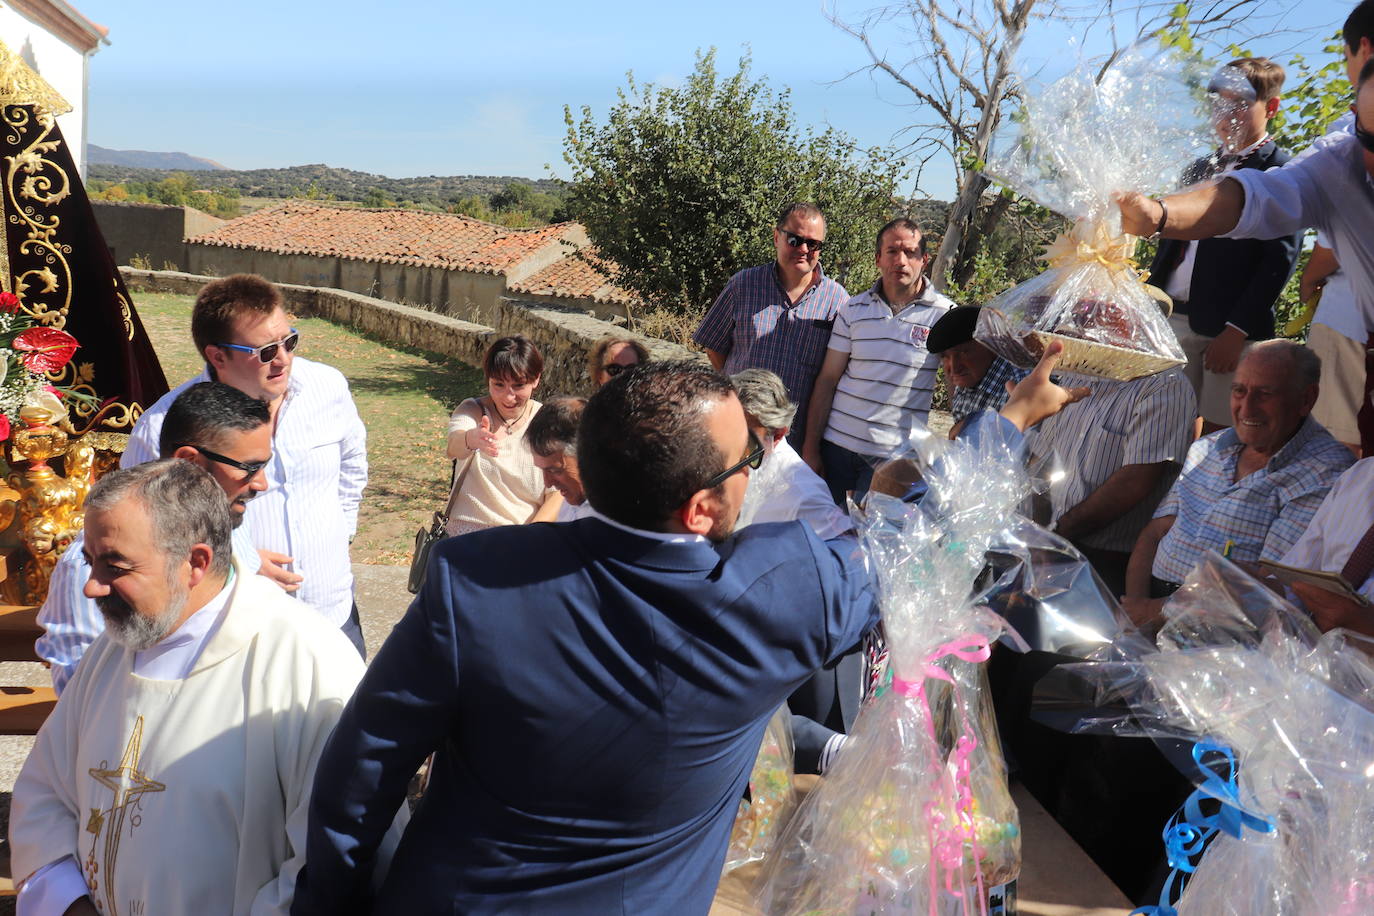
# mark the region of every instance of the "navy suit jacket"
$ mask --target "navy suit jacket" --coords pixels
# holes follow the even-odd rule
[[[1295,268],[1300,247],[1301,235],[1268,240],[1215,238],[1198,241],[1188,300],[1186,307],[1190,328],[1198,334],[1215,338],[1230,322],[1245,331],[1249,340],[1267,340],[1274,337],[1275,325],[1273,306]],[[1180,263],[1186,242],[1162,239],[1150,268],[1150,283],[1163,289]],[[1281,166],[1292,157],[1271,140],[1239,163],[1237,167],[1264,170]],[[1184,176],[1185,185],[1202,176],[1201,169],[1206,160],[1198,160]]]
[[[575,522],[499,528],[446,540],[435,549],[425,586],[375,658],[321,756],[311,806],[306,866],[298,880],[292,914],[406,913],[706,914],[712,900],[736,811],[769,716],[810,675],[855,645],[877,619],[877,608],[851,539],[823,543],[801,522],[751,526],[721,544],[660,542],[589,518]],[[366,894],[373,855],[417,767],[436,750],[430,784],[408,827],[375,904]]]

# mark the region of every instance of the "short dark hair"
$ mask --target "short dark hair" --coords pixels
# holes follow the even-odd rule
[[[242,315],[251,313],[266,317],[283,306],[283,298],[279,289],[261,276],[253,274],[237,274],[208,282],[199,292],[193,306],[191,321],[191,331],[194,344],[204,359],[206,346],[231,342],[234,322]]]
[[[191,386],[176,397],[165,415],[159,438],[159,454],[165,459],[181,445],[192,445],[218,450],[226,432],[249,432],[271,421],[269,407],[264,401],[254,398],[231,386],[217,381],[206,381]]]
[[[900,228],[917,234],[919,239],[918,249],[921,255],[925,257],[927,253],[927,242],[925,234],[918,223],[907,217],[899,217],[888,222],[877,233],[875,241],[875,254],[881,255],[884,235],[889,231],[895,228]]]
[[[530,382],[542,375],[544,360],[537,346],[525,336],[519,334],[498,339],[488,349],[483,360],[483,371],[487,378],[508,379],[522,383]]]
[[[1252,57],[1233,60],[1225,66],[1241,71],[1255,92],[1257,101],[1267,101],[1280,95],[1286,76],[1284,69],[1281,65],[1267,58],[1257,58]]]
[[[595,383],[598,373],[603,370],[603,364],[607,353],[611,346],[618,344],[626,344],[635,352],[639,363],[649,362],[650,356],[648,349],[639,341],[633,338],[613,335],[607,335],[598,340],[589,352],[588,357],[588,370],[590,380]]]
[[[808,201],[791,201],[783,206],[780,210],[774,227],[781,230],[792,214],[799,214],[804,218],[819,217],[824,223],[826,220],[824,214],[816,204]]]
[[[1355,7],[1345,20],[1342,31],[1342,37],[1347,48],[1353,53],[1357,51],[1362,39],[1367,39],[1374,44],[1374,0],[1361,0]]]
[[[703,415],[735,391],[729,378],[698,362],[666,361],[649,363],[614,378],[591,397],[584,410],[578,437],[577,459],[588,500],[596,510],[622,525],[660,532],[676,510],[726,465],[726,459],[707,430]]]
[[[87,511],[108,511],[128,496],[137,499],[148,514],[155,543],[166,557],[176,560],[185,559],[194,545],[203,543],[211,546],[213,557],[210,572],[224,576],[229,572],[233,523],[224,491],[207,472],[189,462],[178,459],[162,459],[107,473],[92,486],[85,505]]]
[[[532,450],[537,454],[546,458],[560,452],[569,453],[576,457],[577,432],[587,399],[579,396],[559,396],[546,401],[531,420],[526,431],[526,438]]]

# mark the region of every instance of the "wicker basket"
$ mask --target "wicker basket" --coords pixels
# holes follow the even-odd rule
[[[1062,342],[1064,348],[1057,365],[1057,370],[1125,381],[1159,373],[1174,367],[1184,365],[1185,361],[1160,356],[1155,354],[1043,331],[1033,331],[1027,334],[1027,345],[1032,337],[1039,346],[1039,353],[1052,341]]]

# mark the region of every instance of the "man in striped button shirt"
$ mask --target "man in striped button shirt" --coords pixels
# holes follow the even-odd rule
[[[829,341],[837,310],[850,296],[843,286],[823,274],[819,261],[826,234],[825,217],[813,203],[795,202],[783,207],[774,230],[775,262],[743,270],[733,276],[705,316],[693,339],[704,348],[714,369],[730,375],[751,367],[774,371],[783,381],[790,399],[798,405],[797,418],[787,439],[798,450],[804,441],[808,402]]]
[[[853,297],[840,309],[812,395],[803,452],[803,460],[824,477],[836,502],[843,507],[848,492],[859,503],[868,491],[874,467],[903,445],[912,426],[924,424],[930,410],[939,360],[926,349],[931,327],[955,304],[936,291],[924,274],[927,261],[926,241],[918,224],[904,217],[885,224],[877,235],[875,259],[881,276],[872,288]]]
[[[1049,525],[1073,543],[1090,561],[1114,595],[1124,594],[1127,564],[1137,538],[1168,491],[1189,450],[1197,403],[1191,385],[1179,370],[1173,370],[1125,382],[1060,373],[1060,384],[1088,386],[1092,393],[1076,410],[1048,419],[1029,440],[1035,459],[1056,459],[1059,469],[1051,474]]]

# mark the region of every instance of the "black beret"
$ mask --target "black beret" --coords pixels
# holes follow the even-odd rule
[[[927,339],[927,351],[937,354],[973,339],[973,335],[980,310],[979,306],[958,306],[946,312],[933,326]]]

